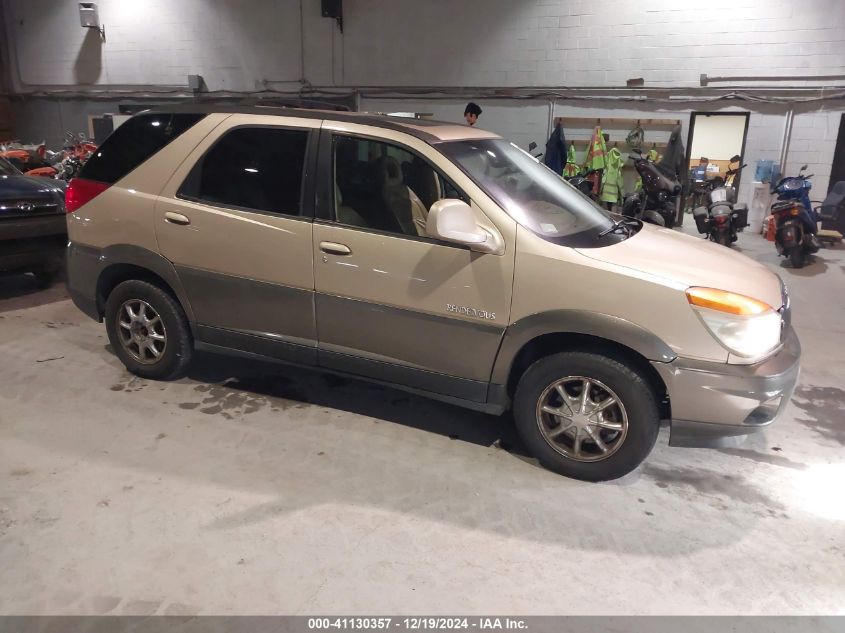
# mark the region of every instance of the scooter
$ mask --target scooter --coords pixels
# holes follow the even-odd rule
[[[771,211],[776,223],[775,244],[779,255],[788,257],[794,268],[801,268],[806,264],[806,255],[818,252],[819,244],[813,233],[809,232],[802,218],[802,212],[813,222],[818,222],[818,218],[809,197],[809,192],[812,186],[810,179],[813,175],[803,175],[808,166],[806,164],[800,168],[798,176],[782,178],[772,190],[778,194],[778,201],[773,204]]]
[[[710,240],[724,246],[729,246],[737,240],[737,233],[747,227],[748,206],[743,203],[736,203],[736,189],[731,185],[727,185],[721,178],[713,180],[708,195],[709,202],[707,207],[702,206],[694,209],[693,214],[699,233],[706,234]],[[737,169],[727,171],[728,182],[732,183],[735,176],[747,165],[744,164]]]
[[[636,168],[642,180],[642,187],[640,191],[626,197],[623,202],[622,215],[669,228],[674,227],[676,199],[681,190],[681,186],[677,179],[673,178],[656,164],[648,160],[640,152],[632,151],[628,158],[633,160]]]

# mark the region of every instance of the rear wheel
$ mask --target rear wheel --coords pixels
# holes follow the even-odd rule
[[[803,247],[800,244],[795,246],[790,250],[789,257],[791,263],[793,268],[802,268],[805,264],[805,255]]]
[[[729,234],[725,231],[721,231],[716,233],[715,240],[718,244],[729,247],[731,243]]]
[[[527,446],[544,467],[563,475],[589,481],[600,481],[621,477],[636,468],[654,447],[659,427],[659,415],[656,399],[650,386],[641,374],[630,367],[606,356],[582,352],[564,352],[544,358],[534,363],[520,379],[514,402],[514,414],[518,432]]]
[[[184,375],[192,357],[193,343],[186,317],[179,303],[163,289],[145,281],[131,280],[120,283],[110,294],[106,303],[105,318],[108,335],[113,349],[129,371],[141,377],[159,380],[171,380]]]

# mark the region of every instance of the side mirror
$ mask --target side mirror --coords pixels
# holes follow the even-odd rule
[[[493,252],[495,247],[488,233],[477,224],[475,214],[471,207],[462,200],[454,199],[442,199],[432,205],[427,218],[426,231],[429,236],[441,240],[465,245],[476,251],[483,252]]]
[[[800,169],[800,172],[804,172],[808,168],[808,164],[804,164]]]
[[[529,145],[528,147],[528,151],[530,152],[537,148],[537,143],[532,141]]]

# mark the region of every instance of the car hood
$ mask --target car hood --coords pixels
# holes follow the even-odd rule
[[[579,253],[585,256],[660,277],[687,286],[700,286],[720,289],[748,296],[763,301],[778,310],[783,303],[780,278],[763,265],[729,248],[672,230],[644,224],[641,230],[630,238],[607,247],[591,249],[578,249]]]
[[[63,188],[61,182],[55,179],[14,175],[12,176],[0,176],[0,201],[51,199],[63,199]]]

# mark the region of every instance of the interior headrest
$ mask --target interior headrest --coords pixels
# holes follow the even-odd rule
[[[379,166],[381,174],[382,182],[384,186],[398,186],[403,184],[403,175],[399,161],[390,156],[384,156],[379,161]]]

